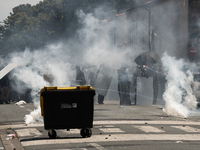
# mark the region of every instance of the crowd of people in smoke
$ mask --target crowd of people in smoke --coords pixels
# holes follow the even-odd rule
[[[114,94],[118,93],[120,101],[119,104],[122,105],[131,105],[131,85],[135,92],[134,94],[136,94],[137,82],[137,77],[143,78],[142,77],[148,78],[149,77],[153,77],[153,81],[154,95],[153,104],[156,104],[157,101],[158,89],[159,86],[162,87],[162,92],[164,92],[165,88],[166,79],[165,78],[166,73],[167,73],[165,69],[164,70],[161,66],[155,65],[154,65],[150,67],[143,65],[142,66],[138,65],[131,67],[127,65],[123,65],[120,69],[117,70],[118,78],[117,92]],[[95,88],[95,81],[99,72],[98,68],[93,69],[92,67],[84,68],[83,66],[82,72],[79,66],[76,66],[76,80],[78,85],[90,85]],[[104,102],[105,96],[102,95],[97,93],[97,102],[100,104],[104,104]],[[108,89],[100,89],[103,90],[110,90]],[[136,104],[136,102],[133,103]]]
[[[152,104],[154,105],[157,104],[158,92],[158,88],[160,88],[162,94],[165,90],[166,79],[167,71],[161,65],[155,64],[150,66],[142,65],[138,65],[132,66],[128,65],[124,65],[120,68],[117,71],[118,80],[117,87],[117,91],[114,93],[119,95],[119,104],[122,105],[127,105],[136,104],[136,97],[134,102],[131,99],[131,95],[137,94],[137,78],[147,78],[152,77],[153,79],[153,100]],[[23,100],[27,102],[32,102],[32,100],[30,95],[31,93],[31,89],[27,88],[23,92],[19,92],[10,85],[14,83],[10,77],[8,73],[7,75],[3,77],[0,81],[0,104],[8,104],[11,102],[17,102],[21,100]],[[100,71],[100,69],[95,66],[91,66],[83,67],[77,66],[73,68],[76,70],[76,74],[74,74],[74,80],[71,80],[71,85],[69,86],[84,85],[90,85],[95,88],[95,82]],[[104,104],[104,100],[106,96],[100,93],[95,93],[98,95],[93,99],[99,104]],[[50,83],[52,79],[47,75],[43,73],[43,78]],[[106,89],[99,89],[102,90],[113,90],[108,88]],[[21,86],[25,86],[23,82],[22,81]],[[131,92],[131,88],[133,89],[132,94]],[[105,82],[107,81],[102,81]]]
[[[11,85],[13,82],[11,78],[8,77],[10,77],[8,73],[7,75],[3,77],[0,81],[0,104],[10,104],[12,102],[19,102],[21,100],[26,101],[26,103],[32,102],[31,95],[30,97],[31,89],[27,89],[23,92],[16,92],[18,91],[11,86]],[[20,85],[23,86],[23,85],[24,84]]]

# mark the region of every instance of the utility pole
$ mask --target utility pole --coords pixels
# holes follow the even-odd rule
[[[149,7],[150,8],[145,7],[145,8],[149,13],[149,32],[148,30],[149,36],[148,34],[149,38],[149,52],[151,52],[152,51],[151,46],[151,39],[152,41],[151,36],[151,8]]]

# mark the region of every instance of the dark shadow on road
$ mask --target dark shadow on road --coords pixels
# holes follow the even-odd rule
[[[112,110],[104,109],[94,109],[94,111],[110,111]]]
[[[54,139],[51,139],[47,137],[35,137],[35,138],[21,139],[20,142],[32,141],[45,140],[49,140],[62,139],[80,139],[84,137],[58,137]]]

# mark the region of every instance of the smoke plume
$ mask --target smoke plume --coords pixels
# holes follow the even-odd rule
[[[196,109],[197,103],[195,96],[193,93],[193,85],[194,81],[193,77],[193,73],[195,70],[195,64],[192,64],[183,59],[178,60],[174,57],[169,56],[165,53],[162,58],[163,67],[167,70],[166,77],[167,81],[166,85],[166,89],[163,95],[163,99],[165,100],[165,108],[164,113],[165,113],[169,116],[177,116],[182,118],[186,118],[190,115],[192,111]]]
[[[43,120],[40,113],[40,103],[39,105],[40,97],[40,91],[44,86],[48,86],[69,87],[72,80],[75,80],[75,66],[80,65],[85,72],[90,70],[91,66],[98,69],[101,64],[103,64],[116,69],[120,68],[122,64],[128,63],[127,56],[130,51],[128,49],[121,51],[115,47],[111,46],[109,39],[108,27],[102,27],[102,22],[98,19],[92,14],[86,14],[82,11],[77,11],[77,15],[79,19],[79,23],[83,26],[77,31],[75,39],[71,39],[67,41],[62,41],[55,43],[47,44],[45,48],[33,50],[27,48],[22,52],[17,52],[10,54],[8,59],[6,59],[6,63],[13,63],[17,65],[10,75],[11,85],[14,90],[23,95],[27,90],[30,90],[32,99],[37,108],[37,109],[24,117],[26,124],[34,123],[39,121],[40,122]],[[110,23],[109,25],[110,27],[114,24]]]

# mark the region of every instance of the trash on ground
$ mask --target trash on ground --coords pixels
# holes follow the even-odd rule
[[[6,137],[7,140],[12,139],[13,139],[17,136],[14,134],[8,134]]]
[[[176,141],[176,143],[184,143],[181,141]]]
[[[27,103],[25,101],[21,100],[18,102],[14,104],[17,105],[25,105]]]

